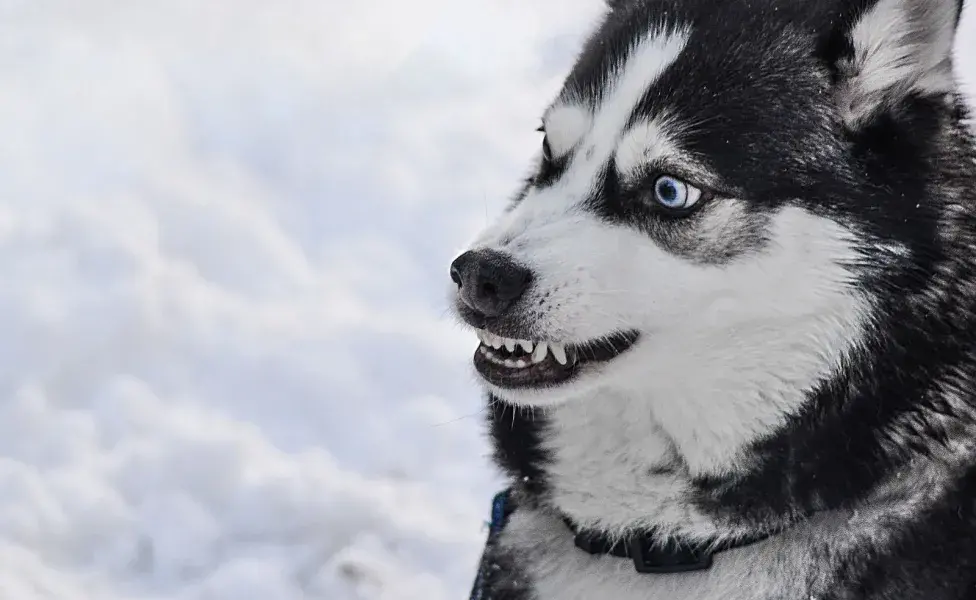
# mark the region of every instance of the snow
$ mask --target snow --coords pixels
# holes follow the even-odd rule
[[[448,260],[512,191],[534,143],[534,121],[571,58],[573,41],[597,7],[581,1],[547,28],[541,16],[558,0],[533,5],[499,0],[333,3],[316,1],[0,1],[0,410],[0,599],[443,599],[463,597],[475,572],[490,499],[499,482],[486,459],[479,395],[466,369],[474,338],[445,317]]]
[[[463,599],[480,553],[489,502],[499,483],[485,456],[480,399],[467,368],[473,338],[445,316],[448,260],[507,199],[536,145],[535,122],[566,69],[589,20],[602,9],[598,0],[442,0],[333,2],[316,0],[138,0],[0,0],[0,427],[0,598],[76,600]]]

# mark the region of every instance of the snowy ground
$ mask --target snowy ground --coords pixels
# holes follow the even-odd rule
[[[587,22],[600,8],[598,0],[358,0],[207,0],[0,0],[0,599],[137,600],[458,599],[466,593],[484,534],[480,525],[497,482],[485,462],[477,394],[466,370],[473,340],[444,317],[448,259],[507,197],[538,141],[532,131]]]

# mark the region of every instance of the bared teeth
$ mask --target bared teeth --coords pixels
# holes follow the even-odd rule
[[[497,364],[503,365],[510,368],[525,368],[543,362],[551,352],[555,361],[562,365],[568,365],[570,361],[565,344],[553,342],[522,340],[502,337],[483,330],[477,330],[477,335],[482,343],[481,353]],[[518,359],[510,356],[518,347],[525,352],[525,356]],[[510,355],[505,356],[492,352],[489,348]]]
[[[550,349],[555,359],[559,364],[564,365],[568,364],[568,359],[566,353],[564,345],[554,343],[550,345]]]

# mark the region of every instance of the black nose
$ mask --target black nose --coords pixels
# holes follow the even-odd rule
[[[525,291],[531,282],[532,276],[531,272],[518,264],[505,254],[491,250],[466,251],[452,262],[450,270],[452,280],[458,285],[461,299],[466,306],[486,317],[496,317],[504,313]]]

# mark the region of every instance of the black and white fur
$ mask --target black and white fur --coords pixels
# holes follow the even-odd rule
[[[470,246],[503,253],[532,271],[531,285],[506,313],[472,324],[510,338],[580,343],[626,329],[641,332],[636,346],[604,364],[590,365],[565,385],[512,390],[486,383],[496,460],[515,484],[519,507],[493,551],[492,600],[833,600],[850,599],[955,600],[976,598],[976,150],[952,69],[951,51],[962,5],[949,0],[616,0],[583,49],[561,93],[542,117],[547,147],[513,205]],[[707,572],[641,575],[624,559],[578,551],[561,515],[613,537],[650,529],[690,540],[724,540],[769,533],[766,541],[718,554]],[[674,219],[653,211],[645,182],[659,173],[675,174],[712,193],[692,215]]]

